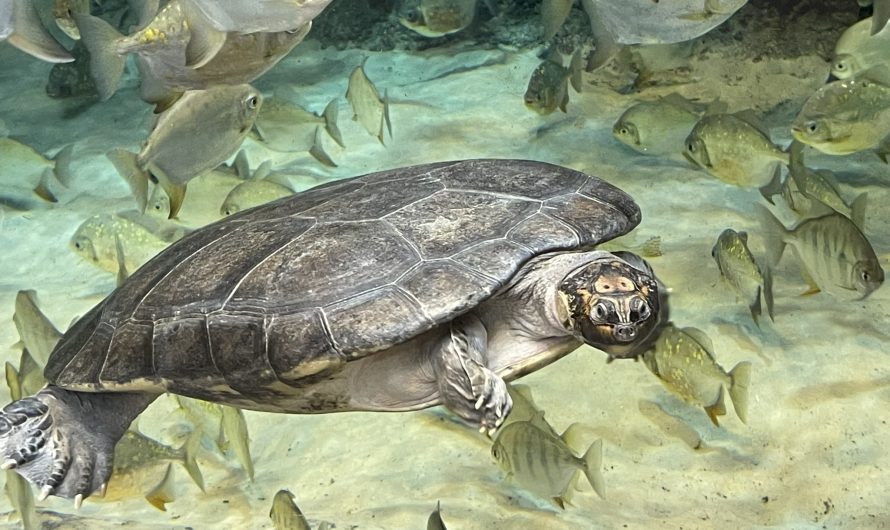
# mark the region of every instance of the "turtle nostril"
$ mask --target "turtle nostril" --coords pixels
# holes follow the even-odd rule
[[[621,342],[630,342],[635,338],[636,334],[636,328],[632,325],[625,324],[616,326],[614,330],[614,334],[617,340]]]

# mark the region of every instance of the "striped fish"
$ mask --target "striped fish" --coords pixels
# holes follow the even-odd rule
[[[884,282],[884,274],[874,250],[865,236],[850,219],[834,211],[818,217],[806,219],[789,230],[763,206],[756,205],[767,244],[767,260],[773,268],[779,261],[786,245],[791,246],[801,265],[801,271],[810,288],[804,295],[825,291],[835,295],[841,295],[855,291],[865,298]]]
[[[602,460],[602,440],[598,440],[591,444],[583,456],[579,457],[575,455],[566,440],[572,437],[571,432],[576,425],[570,426],[562,436],[558,436],[547,430],[541,428],[536,422],[526,421],[516,421],[502,428],[499,432],[492,446],[492,454],[506,473],[514,478],[518,484],[532,493],[551,499],[561,508],[570,501],[579,471],[583,472],[598,495],[604,499],[604,482],[601,474]]]
[[[727,228],[720,235],[710,254],[715,260],[722,276],[732,288],[739,298],[748,302],[750,311],[755,324],[759,325],[759,318],[762,313],[762,307],[761,298],[765,299],[768,315],[772,321],[774,318],[771,274],[768,267],[761,268],[753,256],[747,245],[747,233]]]

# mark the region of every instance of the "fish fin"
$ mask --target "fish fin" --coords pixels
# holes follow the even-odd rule
[[[760,193],[770,204],[774,204],[772,196],[781,194],[783,189],[782,170],[782,165],[776,163],[772,178],[769,183],[759,188]]]
[[[573,0],[544,0],[541,6],[541,13],[543,28],[543,37],[545,41],[548,41],[556,35],[564,24],[571,10]]]
[[[563,498],[559,497],[553,497],[552,499],[555,504],[561,509],[565,510],[565,504]]]
[[[890,66],[883,64],[878,64],[880,65],[873,66],[855,76],[856,80],[867,80],[886,87],[890,87]]]
[[[196,429],[191,433],[183,446],[184,459],[183,464],[192,480],[200,489],[203,493],[205,490],[205,482],[201,471],[197,464],[196,457],[199,451],[203,434],[200,430]]]
[[[860,231],[864,232],[865,218],[865,212],[867,204],[868,192],[863,192],[854,199],[851,205],[851,212],[850,216],[851,220]]]
[[[222,415],[221,426],[242,467],[248,475],[249,478],[252,482],[254,478],[254,469],[249,449],[249,439],[246,421],[243,413],[241,409],[229,406],[222,406]]]
[[[659,257],[663,255],[662,245],[661,247],[662,240],[660,236],[654,236],[647,239],[639,248],[640,255],[645,258],[650,258]]]
[[[780,221],[765,207],[757,203],[754,207],[762,228],[766,247],[767,265],[774,268],[779,262],[783,253],[786,244],[784,239],[788,231]]]
[[[671,93],[662,97],[661,101],[675,107],[689,112],[695,114],[701,115],[706,111],[707,107],[704,105],[689,99],[676,92]]]
[[[249,161],[246,151],[244,149],[240,149],[237,154],[233,162],[232,166],[234,169],[236,175],[243,180],[248,180],[252,178]]]
[[[870,30],[870,35],[874,35],[884,30],[887,25],[888,19],[890,19],[890,3],[883,0],[875,0],[872,4],[873,8],[872,17],[872,24]]]
[[[130,276],[126,266],[124,253],[121,241],[118,233],[114,232],[115,244],[115,254],[118,266],[117,279],[117,286],[120,287],[126,280]]]
[[[735,117],[747,123],[769,138],[770,138],[769,130],[759,116],[751,109],[745,109],[731,114]]]
[[[577,49],[572,56],[569,66],[569,81],[574,90],[578,93],[582,93],[583,83],[583,78],[582,78],[584,67],[583,58],[580,49]]]
[[[33,191],[37,196],[46,201],[52,203],[57,203],[58,199],[50,188],[50,184],[53,174],[51,169],[46,168],[43,173],[38,183],[33,190]]]
[[[583,471],[589,483],[600,498],[605,499],[605,485],[601,470],[602,468],[603,442],[601,438],[591,444],[583,456],[584,464]]]
[[[261,126],[256,123],[255,122],[248,135],[248,136],[257,141],[265,143],[267,140],[267,136],[263,132]]]
[[[761,271],[763,278],[763,297],[766,303],[767,311],[771,321],[775,322],[774,313],[774,303],[772,283],[772,268],[768,265],[761,266]]]
[[[759,319],[762,313],[761,295],[762,291],[761,287],[758,287],[755,298],[749,306],[749,310],[754,321],[756,326],[760,328]]]
[[[325,124],[325,128],[328,133],[335,142],[342,147],[345,147],[340,130],[337,123],[338,119],[338,100],[335,96],[324,109],[323,116]]]
[[[718,416],[722,416],[726,414],[726,410],[724,400],[724,389],[721,384],[719,391],[717,400],[712,405],[704,407],[704,409],[712,422],[715,426],[719,427]]]
[[[567,84],[567,80],[563,80],[562,97],[558,107],[562,112],[567,113],[567,106],[569,102],[569,96]]]
[[[709,115],[727,113],[729,105],[718,97],[706,106],[704,113],[705,115]]]
[[[575,422],[565,429],[565,431],[559,436],[571,450],[580,452],[584,447],[584,443],[586,438],[583,433],[587,428],[581,422]],[[539,413],[543,416],[543,412]]]
[[[204,20],[202,16],[195,11],[188,2],[180,2],[189,25],[190,38],[185,50],[185,66],[194,69],[202,67],[213,59],[225,43],[227,34],[217,30]]]
[[[69,144],[56,153],[51,159],[54,163],[53,174],[58,181],[65,187],[67,188],[71,185],[70,165],[73,148],[73,144]]]
[[[182,96],[185,93],[181,91],[169,90],[162,95],[154,96],[150,102],[154,104],[153,114],[160,114],[171,108]]]
[[[594,52],[588,56],[586,71],[591,72],[598,69],[607,63],[620,51],[621,47],[615,40],[613,36],[603,21],[595,5],[594,0],[582,0],[582,5],[588,16],[592,30],[595,47]]]
[[[811,296],[817,294],[821,292],[821,288],[813,282],[814,281],[807,274],[805,280],[808,285],[809,286],[807,290],[798,295],[802,297],[807,296]]]
[[[252,178],[255,180],[261,180],[269,178],[272,173],[272,160],[265,160],[253,173]]]
[[[686,327],[681,329],[681,331],[700,344],[713,359],[714,350],[713,343],[709,336],[705,332],[698,328],[692,327]]]
[[[174,482],[174,474],[172,464],[168,463],[164,477],[145,497],[152,506],[162,511],[166,511],[166,504],[175,501]]]
[[[10,392],[10,397],[12,401],[16,401],[22,398],[21,382],[19,378],[19,374],[15,367],[8,360],[5,364],[5,372],[6,382]]]
[[[106,155],[129,186],[136,200],[139,211],[144,214],[148,201],[148,192],[149,174],[139,167],[137,155],[131,152],[121,148],[116,148],[106,153]]]
[[[149,25],[157,15],[160,9],[160,0],[144,0],[141,4],[137,17],[137,24],[134,30],[137,31],[143,29]]]
[[[317,126],[312,147],[310,148],[309,153],[317,160],[323,164],[330,167],[337,167],[337,165],[329,156],[324,149],[323,143],[321,139],[320,126]],[[382,135],[382,127],[381,129],[381,137]]]
[[[750,381],[751,370],[752,366],[750,362],[746,361],[737,364],[729,373],[731,382],[729,390],[729,394],[736,414],[743,423],[747,424],[748,398],[748,388]]]
[[[74,59],[66,49],[59,44],[45,28],[39,16],[35,3],[31,0],[14,0],[9,2],[11,6],[14,31],[8,36],[7,42],[24,52],[32,56],[51,63],[65,63],[74,61]],[[9,8],[4,5],[4,10]]]
[[[115,43],[124,36],[108,23],[100,18],[85,14],[74,13],[73,15],[81,35],[81,40],[90,54],[89,66],[90,72],[101,100],[107,100],[115,93],[124,69],[126,56],[118,53]]]
[[[390,139],[393,137],[392,126],[390,115],[390,99],[388,95],[388,88],[384,90],[383,105],[383,120],[386,126],[387,131]]]
[[[167,176],[162,173],[157,173],[153,175],[157,178],[158,183],[164,190],[167,194],[170,201],[170,210],[168,218],[172,219],[176,217],[182,206],[187,188],[187,183],[177,184],[171,181]]]

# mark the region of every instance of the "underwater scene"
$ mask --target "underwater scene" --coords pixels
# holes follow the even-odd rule
[[[890,255],[890,0],[0,0],[0,352],[6,362],[0,414],[0,528],[160,528],[335,529],[883,528],[890,525],[888,443],[890,296],[882,285]]]

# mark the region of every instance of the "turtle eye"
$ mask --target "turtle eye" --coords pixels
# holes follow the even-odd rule
[[[595,321],[605,321],[608,314],[608,310],[605,304],[601,303],[597,303],[592,309],[591,314],[591,319]]]
[[[645,320],[651,315],[651,311],[647,303],[643,299],[635,298],[631,303],[631,308],[632,312],[636,312],[637,316],[634,320],[636,321]]]

